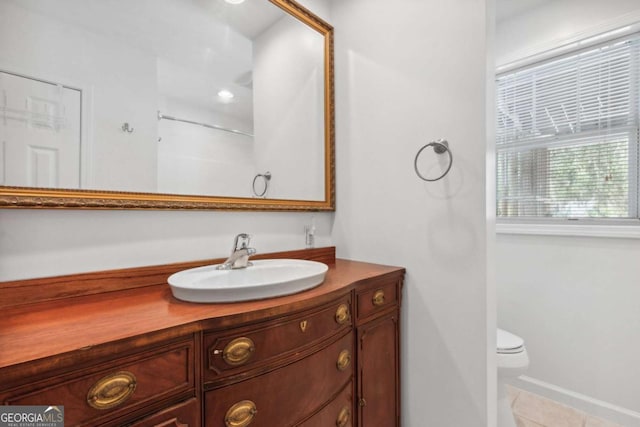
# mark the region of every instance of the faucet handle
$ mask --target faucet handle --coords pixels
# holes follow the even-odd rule
[[[240,233],[235,237],[233,251],[235,251],[241,249],[247,249],[251,238],[252,237],[248,234],[244,233]]]

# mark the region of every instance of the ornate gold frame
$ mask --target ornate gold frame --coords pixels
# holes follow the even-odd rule
[[[143,193],[108,191],[76,190],[0,186],[0,208],[89,209],[189,209],[212,210],[252,210],[275,211],[335,211],[335,111],[334,86],[333,27],[294,0],[268,0],[272,3],[298,19],[323,35],[325,39],[325,199],[321,201],[246,198]]]

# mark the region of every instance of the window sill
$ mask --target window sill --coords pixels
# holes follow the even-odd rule
[[[564,224],[502,223],[496,223],[496,233],[501,234],[531,235],[565,236],[588,237],[623,238],[640,239],[640,224],[634,225],[626,225]]]

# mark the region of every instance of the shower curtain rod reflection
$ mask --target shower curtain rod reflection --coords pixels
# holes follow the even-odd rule
[[[219,130],[232,133],[246,136],[251,137],[255,135],[234,129],[229,129],[221,126],[210,124],[203,123],[175,117],[163,114],[159,111],[157,112],[158,120],[163,120],[163,119],[175,121],[182,122],[190,124],[197,125],[212,129]]]

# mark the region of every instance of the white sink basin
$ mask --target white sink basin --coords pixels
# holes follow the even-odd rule
[[[184,301],[205,303],[216,302],[233,302],[262,299],[291,294],[303,291],[319,285],[323,282],[328,269],[327,265],[319,262],[293,259],[253,260],[253,265],[243,269],[229,270],[217,270],[215,265],[200,267],[181,271],[170,276],[168,282],[175,297]]]

